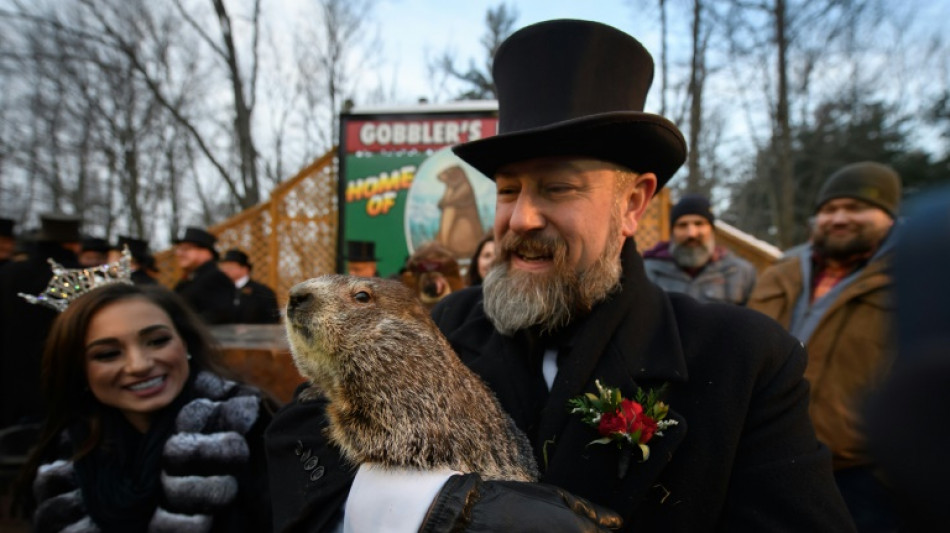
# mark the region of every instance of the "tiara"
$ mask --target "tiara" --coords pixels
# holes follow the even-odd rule
[[[36,296],[18,292],[18,295],[30,303],[45,306],[60,312],[64,311],[72,301],[89,291],[99,287],[116,283],[132,284],[131,277],[131,263],[132,257],[127,245],[118,261],[94,267],[76,269],[66,268],[52,259],[48,259],[53,271],[53,276],[45,290]]]

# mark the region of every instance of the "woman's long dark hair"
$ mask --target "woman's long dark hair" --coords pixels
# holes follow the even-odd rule
[[[145,299],[161,308],[170,318],[191,357],[189,361],[191,379],[201,370],[209,370],[220,375],[228,375],[216,362],[219,357],[219,350],[212,336],[201,320],[176,294],[161,286],[146,285],[112,284],[91,291],[76,299],[53,323],[45,345],[42,360],[41,384],[47,405],[47,416],[37,442],[16,483],[15,505],[24,510],[32,507],[31,488],[38,466],[58,448],[61,433],[70,425],[79,422],[85,426],[83,433],[89,436],[82,442],[76,442],[74,461],[93,451],[100,444],[102,414],[107,407],[100,403],[87,388],[85,345],[89,325],[95,314],[108,305],[121,301],[136,298]]]
[[[469,286],[479,285],[484,281],[479,271],[479,257],[485,245],[489,242],[494,242],[494,237],[492,231],[489,231],[478,244],[469,262],[467,273],[467,281]]]

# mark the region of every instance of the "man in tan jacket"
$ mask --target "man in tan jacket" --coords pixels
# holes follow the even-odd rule
[[[811,242],[764,271],[750,298],[748,306],[774,318],[807,346],[808,360],[805,375],[811,386],[809,410],[817,435],[832,451],[836,480],[860,531],[892,531],[897,525],[888,491],[879,480],[867,452],[861,413],[868,393],[876,388],[890,367],[894,351],[892,335],[894,318],[892,299],[892,280],[888,271],[893,239],[888,238],[895,223],[901,194],[901,179],[894,170],[878,163],[862,162],[843,167],[828,178],[818,195]]]

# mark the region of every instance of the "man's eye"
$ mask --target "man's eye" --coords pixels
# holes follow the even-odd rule
[[[353,297],[355,300],[361,303],[366,303],[371,300],[371,296],[368,292],[364,291],[360,291],[355,293]]]

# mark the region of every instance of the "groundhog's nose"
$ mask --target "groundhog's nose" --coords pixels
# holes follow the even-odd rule
[[[311,306],[314,299],[312,294],[308,291],[302,290],[298,287],[294,287],[289,294],[286,313],[288,317],[291,317],[298,312],[307,310]]]

